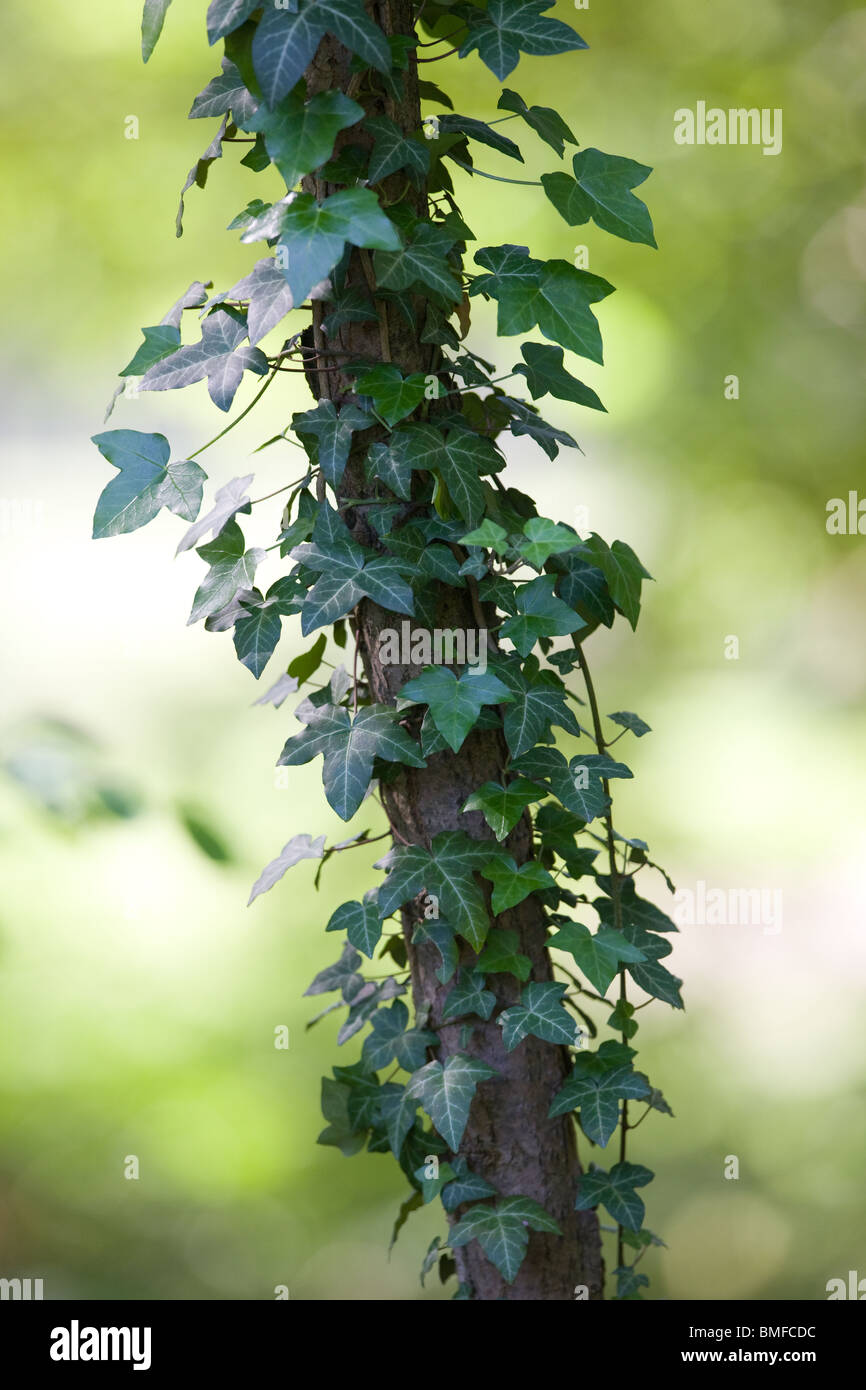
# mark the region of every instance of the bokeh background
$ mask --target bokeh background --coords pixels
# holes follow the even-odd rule
[[[334,906],[374,880],[371,849],[337,858],[316,895],[307,864],[247,912],[248,885],[293,833],[348,833],[323,802],[317,762],[277,788],[272,765],[294,723],[290,709],[253,708],[259,691],[223,636],[184,626],[202,563],[191,553],[171,563],[182,523],[167,515],[129,537],[91,542],[92,507],[111,470],[89,442],[143,325],[155,323],[194,277],[228,288],[259,255],[219,229],[266,184],[229,153],[188,196],[185,236],[173,237],[177,194],[213,123],[185,121],[191,98],[219,69],[204,35],[204,0],[175,0],[151,64],[139,62],[139,0],[53,7],[6,0],[2,65],[3,251],[2,690],[0,694],[0,1274],[44,1278],[46,1298],[270,1298],[279,1283],[300,1299],[448,1297],[416,1277],[424,1249],[445,1222],[434,1207],[412,1217],[388,1261],[389,1228],[407,1187],[391,1160],[318,1147],[320,1075],[355,1058],[357,1039],[337,1053],[333,1018],[304,1031],[318,1001],[300,998],[314,973],[337,954],[322,928]],[[636,637],[622,623],[591,641],[604,708],[638,710],[655,731],[627,750],[637,777],[617,797],[620,829],[644,837],[679,885],[783,891],[784,928],[684,926],[671,963],[686,982],[686,1014],[658,1005],[642,1013],[643,1065],[670,1100],[677,1119],[652,1115],[629,1155],[657,1169],[646,1219],[669,1247],[646,1258],[654,1298],[823,1299],[827,1279],[866,1268],[864,1237],[864,842],[866,537],[827,535],[826,501],[864,489],[864,302],[866,298],[866,9],[836,0],[731,0],[722,8],[689,0],[621,0],[577,10],[560,0],[554,12],[582,31],[591,49],[552,61],[524,58],[505,85],[562,110],[581,142],[655,166],[645,192],[661,249],[657,252],[563,223],[539,191],[456,176],[466,217],[482,241],[529,242],[536,254],[572,258],[576,244],[619,289],[600,309],[607,365],[579,364],[608,407],[608,416],[544,402],[584,447],[551,463],[519,441],[508,447],[513,476],[548,513],[630,541],[654,576]],[[302,471],[289,444],[250,456],[305,400],[289,376],[246,422],[203,457],[214,486],[252,470],[261,495]],[[673,112],[696,104],[784,109],[784,152],[674,144]],[[225,424],[202,387],[118,402],[113,425],[165,431],[180,458]],[[471,115],[493,118],[499,88],[485,68],[451,59],[428,69]],[[521,339],[494,343],[491,317],[478,307],[472,344],[508,369]],[[522,139],[530,179],[557,161],[528,131]],[[508,162],[479,146],[478,167],[509,175]],[[255,517],[249,534],[268,544],[276,516]],[[262,684],[296,651],[292,630]],[[272,1046],[278,1024],[290,1027],[290,1050]],[[128,1154],[139,1157],[140,1180],[123,1179]],[[739,1180],[723,1178],[726,1155],[739,1157]],[[724,398],[727,375],[739,376],[739,400]],[[660,876],[643,890],[670,905]],[[353,828],[381,825],[365,806]]]

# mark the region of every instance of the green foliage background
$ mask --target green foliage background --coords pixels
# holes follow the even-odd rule
[[[251,709],[258,690],[218,637],[184,625],[201,565],[185,556],[169,566],[179,527],[164,518],[121,542],[90,542],[92,503],[107,473],[91,444],[118,368],[193,277],[231,285],[257,256],[231,236],[205,243],[254,194],[230,155],[212,167],[207,194],[190,191],[183,240],[172,236],[177,191],[210,136],[210,122],[185,122],[189,101],[219,67],[204,38],[203,0],[176,0],[148,69],[138,59],[139,0],[93,0],[58,11],[7,0],[0,139],[5,173],[3,379],[8,446],[3,464],[4,666],[1,756],[19,775],[0,782],[0,1274],[44,1277],[47,1297],[269,1298],[281,1283],[298,1299],[417,1298],[420,1257],[442,1220],[433,1209],[411,1218],[388,1264],[385,1248],[404,1184],[394,1165],[317,1147],[319,1077],[334,1059],[331,1021],[305,1034],[307,981],[335,953],[322,928],[331,909],[369,879],[373,849],[329,864],[319,898],[306,865],[246,912],[248,884],[293,833],[346,834],[323,800],[317,767],[292,769],[289,791],[274,787],[272,760],[295,724],[287,710]],[[575,432],[586,452],[546,464],[519,440],[509,446],[518,484],[534,494],[541,511],[629,540],[653,574],[638,635],[601,633],[590,640],[605,708],[639,710],[655,731],[629,750],[636,781],[617,793],[618,821],[645,834],[680,886],[783,889],[785,927],[684,927],[671,964],[687,982],[687,1014],[648,1013],[641,1064],[663,1079],[679,1123],[645,1125],[629,1156],[657,1169],[647,1221],[671,1247],[644,1260],[656,1297],[823,1298],[826,1280],[863,1266],[864,1061],[863,812],[866,538],[826,535],[825,502],[866,484],[862,459],[866,197],[862,169],[866,11],[852,4],[733,0],[720,12],[682,0],[595,2],[584,12],[559,4],[591,49],[546,62],[524,58],[507,85],[561,110],[583,144],[620,151],[655,168],[648,190],[660,252],[618,244],[590,226],[569,231],[540,191],[475,181],[458,196],[481,240],[531,241],[534,255],[571,257],[576,243],[619,289],[600,309],[607,366],[580,365],[610,415],[545,402],[549,419]],[[208,459],[215,483],[255,467],[260,495],[300,472],[293,456],[248,453],[309,400],[291,376]],[[784,152],[674,145],[673,111],[696,104],[784,108]],[[204,385],[180,394],[120,402],[113,425],[169,432],[178,457],[215,431]],[[459,109],[491,118],[499,86],[475,63]],[[477,306],[474,347],[490,356],[494,327]],[[101,785],[124,816],[85,813]],[[48,780],[64,811],[47,811],[32,789]],[[478,150],[478,167],[510,173],[492,151]],[[723,399],[725,374],[740,375],[740,401]],[[725,1155],[739,1155],[740,1181],[722,1179]],[[139,1155],[141,1180],[123,1180],[125,1155]],[[36,723],[64,719],[94,742]],[[272,1047],[277,1024],[291,1028],[289,1052]],[[740,637],[739,661],[723,659],[727,635]],[[138,116],[140,139],[124,139],[126,116]]]

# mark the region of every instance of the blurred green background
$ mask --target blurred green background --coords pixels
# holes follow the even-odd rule
[[[348,835],[322,799],[318,762],[276,788],[272,764],[294,723],[290,709],[251,708],[259,690],[223,636],[184,626],[202,563],[192,554],[170,563],[182,524],[167,515],[125,539],[89,540],[93,502],[111,472],[91,444],[121,366],[192,278],[229,287],[260,254],[219,230],[272,176],[248,174],[230,152],[188,196],[185,236],[173,237],[177,191],[216,123],[185,121],[191,98],[219,69],[204,35],[204,0],[175,0],[151,64],[139,62],[140,0],[48,7],[5,0],[2,87],[5,437],[0,522],[5,579],[0,798],[0,1275],[43,1277],[47,1298],[270,1298],[281,1283],[294,1298],[350,1300],[449,1296],[417,1281],[422,1254],[445,1220],[434,1207],[412,1217],[388,1261],[390,1223],[407,1187],[391,1160],[318,1147],[320,1074],[357,1056],[357,1038],[337,1052],[333,1017],[304,1032],[318,1001],[300,999],[313,974],[337,954],[322,928],[334,906],[374,881],[372,849],[333,861],[316,896],[307,864],[246,912],[248,885],[293,833]],[[679,885],[783,890],[784,930],[772,936],[758,926],[684,926],[671,963],[686,982],[686,1015],[659,1005],[641,1014],[642,1064],[675,1108],[643,1125],[629,1156],[657,1169],[646,1220],[670,1247],[645,1259],[654,1298],[823,1299],[826,1280],[866,1266],[864,1238],[864,835],[866,538],[826,534],[826,500],[864,487],[866,9],[838,0],[730,0],[723,8],[680,0],[596,0],[579,11],[560,0],[554,12],[581,30],[591,49],[554,60],[523,59],[505,85],[562,110],[581,142],[655,166],[644,192],[654,216],[660,251],[618,243],[593,227],[569,229],[538,191],[456,176],[465,215],[481,242],[529,242],[535,254],[571,258],[577,244],[619,289],[600,309],[607,366],[578,365],[609,407],[607,417],[547,399],[545,414],[575,432],[585,450],[549,462],[522,439],[508,446],[513,476],[548,514],[630,541],[654,576],[636,637],[622,623],[591,640],[604,709],[637,709],[655,732],[627,750],[637,779],[618,795],[619,829],[643,836]],[[254,469],[258,496],[301,472],[289,445],[249,457],[305,400],[288,376],[248,420],[203,458],[215,486]],[[673,111],[696,104],[784,109],[784,152],[674,144]],[[119,402],[112,425],[165,431],[180,458],[225,424],[201,387]],[[479,62],[428,67],[465,113],[493,118],[499,87]],[[476,309],[473,346],[509,369],[521,339],[494,341],[490,313]],[[528,132],[521,139],[530,179],[557,162]],[[277,518],[254,515],[248,534],[267,545]],[[508,174],[507,162],[479,146],[478,167]],[[293,625],[261,686],[292,656]],[[277,1025],[290,1027],[290,1050],[273,1048]],[[139,1156],[140,1180],[123,1178],[128,1154]],[[727,375],[740,377],[739,400],[724,399]],[[722,1176],[729,1154],[739,1156],[739,1181]],[[739,660],[725,659],[727,637],[739,637]],[[138,117],[139,139],[124,138],[127,116]],[[644,889],[669,906],[660,877]],[[373,807],[354,824],[381,828]]]

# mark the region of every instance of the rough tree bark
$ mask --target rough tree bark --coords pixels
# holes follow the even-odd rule
[[[431,944],[411,945],[411,930],[420,913],[403,913],[415,1004],[430,1007],[429,1026],[439,1031],[442,1061],[461,1049],[484,1060],[500,1074],[479,1086],[461,1147],[471,1169],[489,1180],[503,1194],[535,1198],[559,1222],[564,1238],[531,1232],[527,1254],[514,1283],[508,1286],[474,1241],[455,1252],[459,1277],[483,1300],[553,1300],[574,1298],[576,1285],[586,1285],[590,1299],[602,1298],[603,1267],[597,1213],[573,1211],[580,1168],[571,1116],[547,1119],[550,1102],[568,1074],[567,1052],[529,1035],[511,1054],[505,1051],[496,1015],[519,998],[520,982],[506,974],[487,978],[498,1000],[488,1023],[477,1022],[469,1047],[459,1049],[460,1024],[440,1025],[447,988],[435,976],[439,955]],[[381,792],[396,840],[426,846],[439,831],[460,829],[481,840],[493,837],[480,812],[460,814],[462,803],[482,782],[501,779],[508,754],[500,731],[474,731],[457,754],[448,751],[430,757],[427,769],[403,769]],[[327,357],[329,350],[372,361],[392,361],[404,372],[436,372],[440,349],[420,341],[425,302],[418,296],[416,326],[412,329],[396,307],[377,300],[378,323],[351,323],[328,339],[320,327],[328,307],[314,302],[313,342],[329,369],[346,357]],[[414,61],[407,76],[404,99],[397,104],[350,72],[350,54],[330,37],[323,42],[307,74],[309,94],[337,89],[347,92],[371,114],[388,114],[405,132],[420,130],[421,117]],[[377,640],[383,628],[398,628],[402,619],[365,598],[356,611],[353,628],[373,700],[393,704],[397,690],[421,670],[416,666],[381,665]],[[530,897],[495,921],[519,934],[521,951],[532,959],[532,980],[551,979],[543,910],[536,898]],[[492,625],[492,614],[482,613],[475,593],[442,587],[436,626],[468,630]],[[412,7],[408,0],[368,0],[367,9],[386,34],[413,33]],[[340,403],[351,400],[350,380],[334,369],[309,374],[315,395]],[[369,493],[359,461],[371,443],[369,433],[348,463],[341,496],[359,498]],[[530,824],[526,815],[504,843],[519,865],[533,855]],[[370,253],[354,251],[348,274],[349,283],[371,285]],[[343,513],[350,530],[367,544],[378,544],[364,520],[364,508],[354,507]],[[386,199],[404,195],[406,178],[400,172],[383,181]],[[336,188],[311,176],[304,187],[321,199]],[[426,190],[413,190],[417,215],[426,215]],[[356,130],[339,136],[337,147],[366,138]],[[471,964],[475,956],[464,943],[461,958]]]

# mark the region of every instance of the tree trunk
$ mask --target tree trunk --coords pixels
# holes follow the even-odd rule
[[[531,1232],[527,1254],[513,1285],[506,1284],[475,1241],[455,1252],[460,1281],[470,1285],[475,1297],[486,1300],[573,1299],[577,1285],[585,1285],[590,1299],[602,1298],[603,1270],[597,1214],[573,1211],[580,1170],[572,1116],[547,1119],[549,1104],[568,1074],[568,1051],[529,1036],[510,1053],[505,1051],[496,1015],[519,998],[520,983],[510,975],[490,976],[487,984],[498,1000],[488,1023],[477,1020],[469,1045],[459,1048],[460,1023],[440,1024],[447,990],[434,975],[440,956],[432,944],[411,945],[412,913],[405,911],[404,924],[416,1008],[429,1007],[429,1026],[439,1032],[441,1061],[460,1050],[485,1060],[499,1075],[478,1087],[460,1150],[472,1170],[490,1181],[501,1194],[533,1197],[558,1221],[564,1237]],[[427,846],[438,832],[458,829],[484,841],[494,838],[480,812],[460,814],[463,801],[486,780],[501,780],[508,753],[500,731],[472,731],[457,755],[448,751],[431,756],[426,769],[401,768],[395,780],[382,787],[382,798],[397,840]],[[394,306],[378,300],[379,322],[346,324],[328,339],[320,327],[328,306],[314,302],[313,341],[329,366],[345,358],[326,359],[329,349],[367,360],[394,362],[404,372],[436,372],[440,349],[420,341],[420,327],[412,328]],[[405,132],[419,131],[421,119],[415,67],[412,61],[401,103],[366,89],[350,71],[349,54],[334,39],[326,38],[307,74],[309,94],[329,89],[346,91],[371,114],[388,114]],[[402,618],[364,599],[352,623],[373,700],[392,704],[397,692],[421,667],[380,664],[378,637],[383,628],[399,629]],[[531,959],[533,980],[551,980],[543,907],[533,896],[495,920],[520,935],[520,950]],[[476,593],[443,587],[435,621],[438,627],[468,630],[493,626],[493,614],[480,612]],[[413,33],[412,7],[407,0],[370,0],[367,9],[386,34]],[[349,380],[336,370],[315,373],[314,394],[341,403],[352,399]],[[370,493],[359,462],[371,442],[369,434],[348,463],[341,496],[360,498]],[[531,823],[527,814],[504,843],[519,865],[532,856]],[[370,253],[354,251],[348,282],[371,286]],[[363,508],[345,512],[343,517],[360,542],[378,544],[364,519]],[[399,172],[384,181],[385,200],[402,195],[405,177]],[[303,186],[321,199],[336,188],[311,176]],[[417,215],[426,216],[426,189],[412,192]],[[474,952],[461,942],[461,963],[474,964]],[[424,300],[418,295],[416,325],[424,325]],[[347,134],[352,143],[367,138],[357,130]],[[338,138],[337,149],[347,142],[346,131]]]

